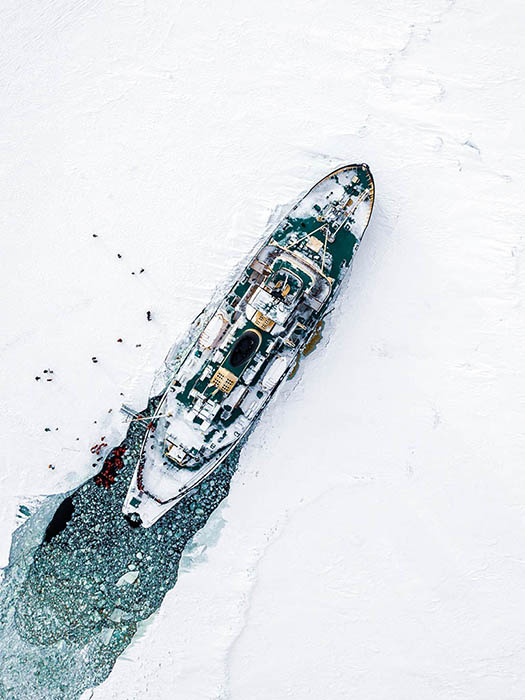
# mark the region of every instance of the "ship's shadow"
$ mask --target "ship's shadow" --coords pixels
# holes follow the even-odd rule
[[[142,422],[133,422],[121,446],[114,449],[105,462],[102,473],[63,499],[48,526],[41,544],[34,551],[32,563],[12,602],[16,632],[27,647],[39,647],[42,655],[49,655],[49,671],[63,677],[62,656],[65,666],[71,666],[71,654],[83,654],[82,677],[70,678],[62,698],[77,698],[85,688],[98,684],[107,677],[117,657],[131,641],[139,623],[158,609],[165,595],[176,583],[180,559],[185,545],[206,522],[210,515],[227,494],[232,476],[237,466],[241,445],[219,469],[151,528],[131,528],[122,515],[121,508],[138,455],[145,428]],[[53,698],[52,680],[47,673],[31,679],[36,698]],[[154,399],[147,410],[154,410]]]

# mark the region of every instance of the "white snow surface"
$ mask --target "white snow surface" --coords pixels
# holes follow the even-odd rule
[[[427,0],[280,2],[95,2],[6,0],[1,8],[0,109],[2,336],[1,561],[6,564],[18,506],[36,496],[72,489],[94,473],[89,448],[103,437],[112,446],[125,431],[117,412],[121,401],[142,409],[154,374],[171,344],[263,234],[274,207],[289,203],[339,164],[368,162],[376,182],[376,207],[352,273],[318,347],[268,409],[244,451],[228,497],[188,549],[176,588],[118,661],[106,682],[84,696],[99,700],[322,698],[520,700],[525,696],[525,538],[524,399],[524,99],[523,5],[517,1]]]

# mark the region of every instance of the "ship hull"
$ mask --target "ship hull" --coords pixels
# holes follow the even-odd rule
[[[326,176],[301,198],[261,245],[212,316],[199,317],[199,336],[189,343],[177,368],[169,379],[155,413],[150,416],[140,455],[122,508],[131,525],[151,526],[217,469],[248,434],[269,402],[292,371],[317,332],[323,317],[332,306],[344,278],[348,276],[356,252],[372,213],[375,186],[367,165],[363,164],[340,168]]]

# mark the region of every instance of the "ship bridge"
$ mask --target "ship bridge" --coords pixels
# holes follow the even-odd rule
[[[296,250],[292,251],[273,242],[261,250],[250,266],[260,278],[259,284],[247,302],[245,312],[247,318],[258,327],[273,334],[283,331],[299,302],[302,298],[315,310],[319,310],[330,295],[332,280],[324,274],[317,265]]]

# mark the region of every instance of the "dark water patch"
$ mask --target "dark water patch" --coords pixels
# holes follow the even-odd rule
[[[57,509],[51,521],[46,529],[44,537],[44,542],[49,542],[66,527],[67,523],[71,520],[74,510],[73,499],[68,495],[62,502]]]

